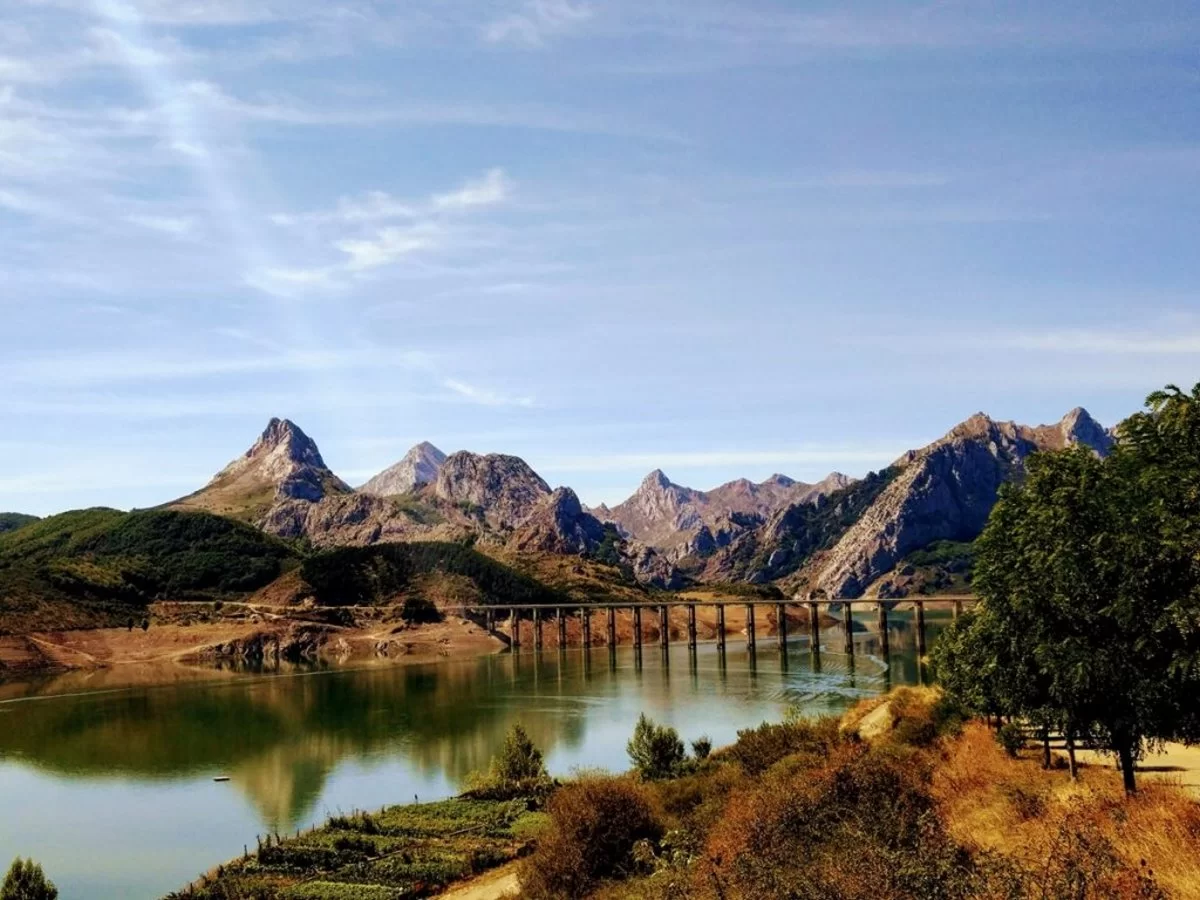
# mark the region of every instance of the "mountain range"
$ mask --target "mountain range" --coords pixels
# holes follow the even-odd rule
[[[206,487],[167,506],[178,510],[202,510],[249,522],[277,537],[306,539],[316,546],[369,545],[393,541],[468,540],[513,552],[593,556],[617,564],[645,584],[671,589],[695,582],[775,583],[789,591],[821,589],[831,596],[857,596],[880,589],[884,580],[908,555],[941,541],[970,542],[980,533],[1003,483],[1019,476],[1030,453],[1080,444],[1103,456],[1112,447],[1113,435],[1082,409],[1074,409],[1055,424],[1030,427],[975,414],[926,447],[908,451],[887,468],[858,480],[836,472],[811,485],[778,474],[758,484],[741,478],[705,492],[673,483],[660,469],[650,473],[631,497],[612,507],[585,508],[570,487],[552,488],[518,456],[458,452],[448,455],[427,442],[412,448],[401,460],[354,490],[328,469],[314,441],[290,420],[274,418],[248,451],[221,470]]]

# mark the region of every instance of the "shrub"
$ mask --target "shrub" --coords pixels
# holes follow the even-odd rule
[[[47,879],[40,865],[31,860],[24,860],[17,858],[12,864],[0,889],[0,900],[57,900],[58,891],[54,884]]]
[[[707,736],[702,736],[691,742],[693,754],[697,761],[703,761],[708,758],[712,750],[712,740]]]
[[[440,622],[444,618],[433,602],[423,597],[411,596],[405,599],[400,614],[403,621],[408,625]]]
[[[626,777],[606,777],[590,776],[561,788],[549,801],[550,826],[535,851],[524,863],[519,874],[523,897],[533,900],[585,897],[602,879],[627,877],[640,869],[633,852],[635,847],[641,841],[657,842],[663,832],[643,787]]]
[[[676,730],[668,726],[658,726],[643,713],[639,718],[632,737],[627,745],[627,751],[635,770],[643,779],[650,780],[673,777],[678,774],[685,758],[684,746]]]
[[[1025,743],[1024,734],[1020,726],[1013,722],[1005,723],[997,732],[996,737],[997,743],[1002,747],[1008,756],[1016,758]]]
[[[721,883],[726,897],[781,898],[785,897],[910,900],[947,900],[972,896],[975,873],[969,854],[949,837],[939,819],[928,785],[928,772],[915,756],[867,748],[864,744],[846,743],[832,749],[824,765],[806,765],[798,758],[767,773],[751,790],[735,792],[709,837],[705,855],[708,877]]]
[[[738,763],[746,774],[752,776],[760,774],[787,756],[798,754],[820,757],[826,756],[831,748],[847,739],[839,732],[839,721],[831,716],[814,721],[798,720],[782,724],[764,723],[757,728],[738,731],[738,741],[724,753]]]

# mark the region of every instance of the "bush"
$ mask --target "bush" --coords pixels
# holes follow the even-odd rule
[[[626,877],[640,870],[634,855],[634,847],[641,841],[657,842],[662,834],[662,828],[642,787],[628,778],[591,776],[563,787],[551,798],[548,808],[551,824],[532,855],[524,863],[519,874],[523,897],[533,900],[553,900],[584,897],[603,879]]]
[[[658,726],[643,713],[639,718],[632,737],[627,745],[627,751],[635,770],[643,779],[652,780],[673,777],[679,773],[685,758],[684,746],[676,730],[668,726]]]
[[[996,737],[997,743],[1002,747],[1007,755],[1013,758],[1017,757],[1025,742],[1024,734],[1020,726],[1012,722],[1004,724],[997,732]]]
[[[691,743],[693,754],[697,761],[703,761],[708,758],[712,750],[712,740],[707,736],[702,736]]]
[[[435,623],[442,621],[443,617],[441,613],[433,602],[423,597],[411,596],[405,599],[400,614],[403,621],[410,625],[416,624]]]
[[[839,720],[833,717],[826,717],[813,721],[799,720],[783,724],[764,723],[755,729],[745,729],[738,732],[738,741],[724,753],[739,764],[743,771],[750,776],[759,775],[784,758],[796,754],[822,758],[827,756],[832,747],[847,739],[839,731]]]
[[[57,900],[58,891],[54,884],[47,880],[41,866],[31,860],[24,860],[17,858],[12,864],[0,889],[0,900]]]
[[[783,897],[910,900],[949,900],[973,896],[974,868],[968,852],[953,841],[940,821],[928,784],[928,772],[915,756],[868,749],[864,744],[846,743],[833,749],[823,765],[805,765],[799,757],[771,770],[747,791],[736,791],[710,834],[704,855],[709,868],[700,875],[722,883],[724,897],[785,898]]]

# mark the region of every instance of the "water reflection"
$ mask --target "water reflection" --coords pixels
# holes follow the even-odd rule
[[[339,808],[372,807],[420,794],[423,799],[454,792],[471,772],[486,767],[511,723],[520,720],[543,751],[552,770],[563,775],[575,766],[625,767],[625,743],[640,711],[678,728],[686,741],[707,734],[718,745],[732,741],[737,731],[795,708],[806,714],[839,713],[859,698],[921,679],[911,622],[894,614],[889,621],[889,654],[870,628],[874,615],[856,621],[854,655],[819,651],[799,628],[777,652],[753,651],[732,637],[724,654],[713,644],[673,644],[666,653],[654,648],[505,654],[464,661],[350,671],[279,671],[273,674],[221,673],[221,680],[81,693],[74,679],[5,685],[7,701],[0,701],[0,791],[9,813],[0,817],[0,860],[22,853],[43,859],[60,885],[63,899],[156,896],[239,851],[260,832],[300,828]],[[840,646],[840,625],[821,634],[824,647]],[[96,881],[94,868],[104,858],[108,881]],[[211,778],[229,774],[230,784],[215,786]],[[929,614],[930,638],[940,624]]]

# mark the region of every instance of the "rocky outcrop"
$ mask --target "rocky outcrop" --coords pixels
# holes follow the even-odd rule
[[[604,526],[592,515],[584,511],[574,491],[569,488],[558,488],[543,499],[514,535],[509,545],[520,551],[535,551],[563,554],[579,554],[593,552],[605,538]]]
[[[174,508],[203,510],[258,522],[275,503],[294,500],[312,503],[331,495],[349,493],[351,489],[328,469],[314,441],[290,420],[273,418],[251,448],[224,468],[201,490],[172,504]]]
[[[435,482],[441,468],[447,457],[443,452],[429,442],[422,442],[408,451],[401,461],[378,474],[358,488],[361,493],[382,497],[406,494],[410,493],[425,485]]]
[[[512,529],[518,527],[531,517],[540,504],[551,492],[545,481],[519,457],[496,454],[480,455],[462,451],[449,456],[443,463],[433,486],[433,495],[439,500],[453,505],[492,529]]]
[[[815,584],[833,596],[859,597],[871,582],[894,567],[905,555],[939,540],[971,541],[981,532],[996,501],[1000,485],[1020,474],[1025,460],[1034,452],[1082,444],[1103,455],[1111,449],[1111,436],[1085,411],[1077,408],[1055,425],[1033,427],[994,421],[981,413],[966,420],[938,441],[897,461],[898,475],[839,540],[823,562]]]
[[[738,534],[760,525],[776,512],[792,504],[812,502],[853,482],[848,476],[836,472],[814,485],[799,482],[782,475],[775,475],[758,484],[741,478],[705,492],[675,484],[659,469],[647,476],[629,499],[611,509],[605,506],[592,510],[600,519],[617,525],[624,534],[655,548],[666,557],[677,560],[690,556],[705,557],[731,542]]]

